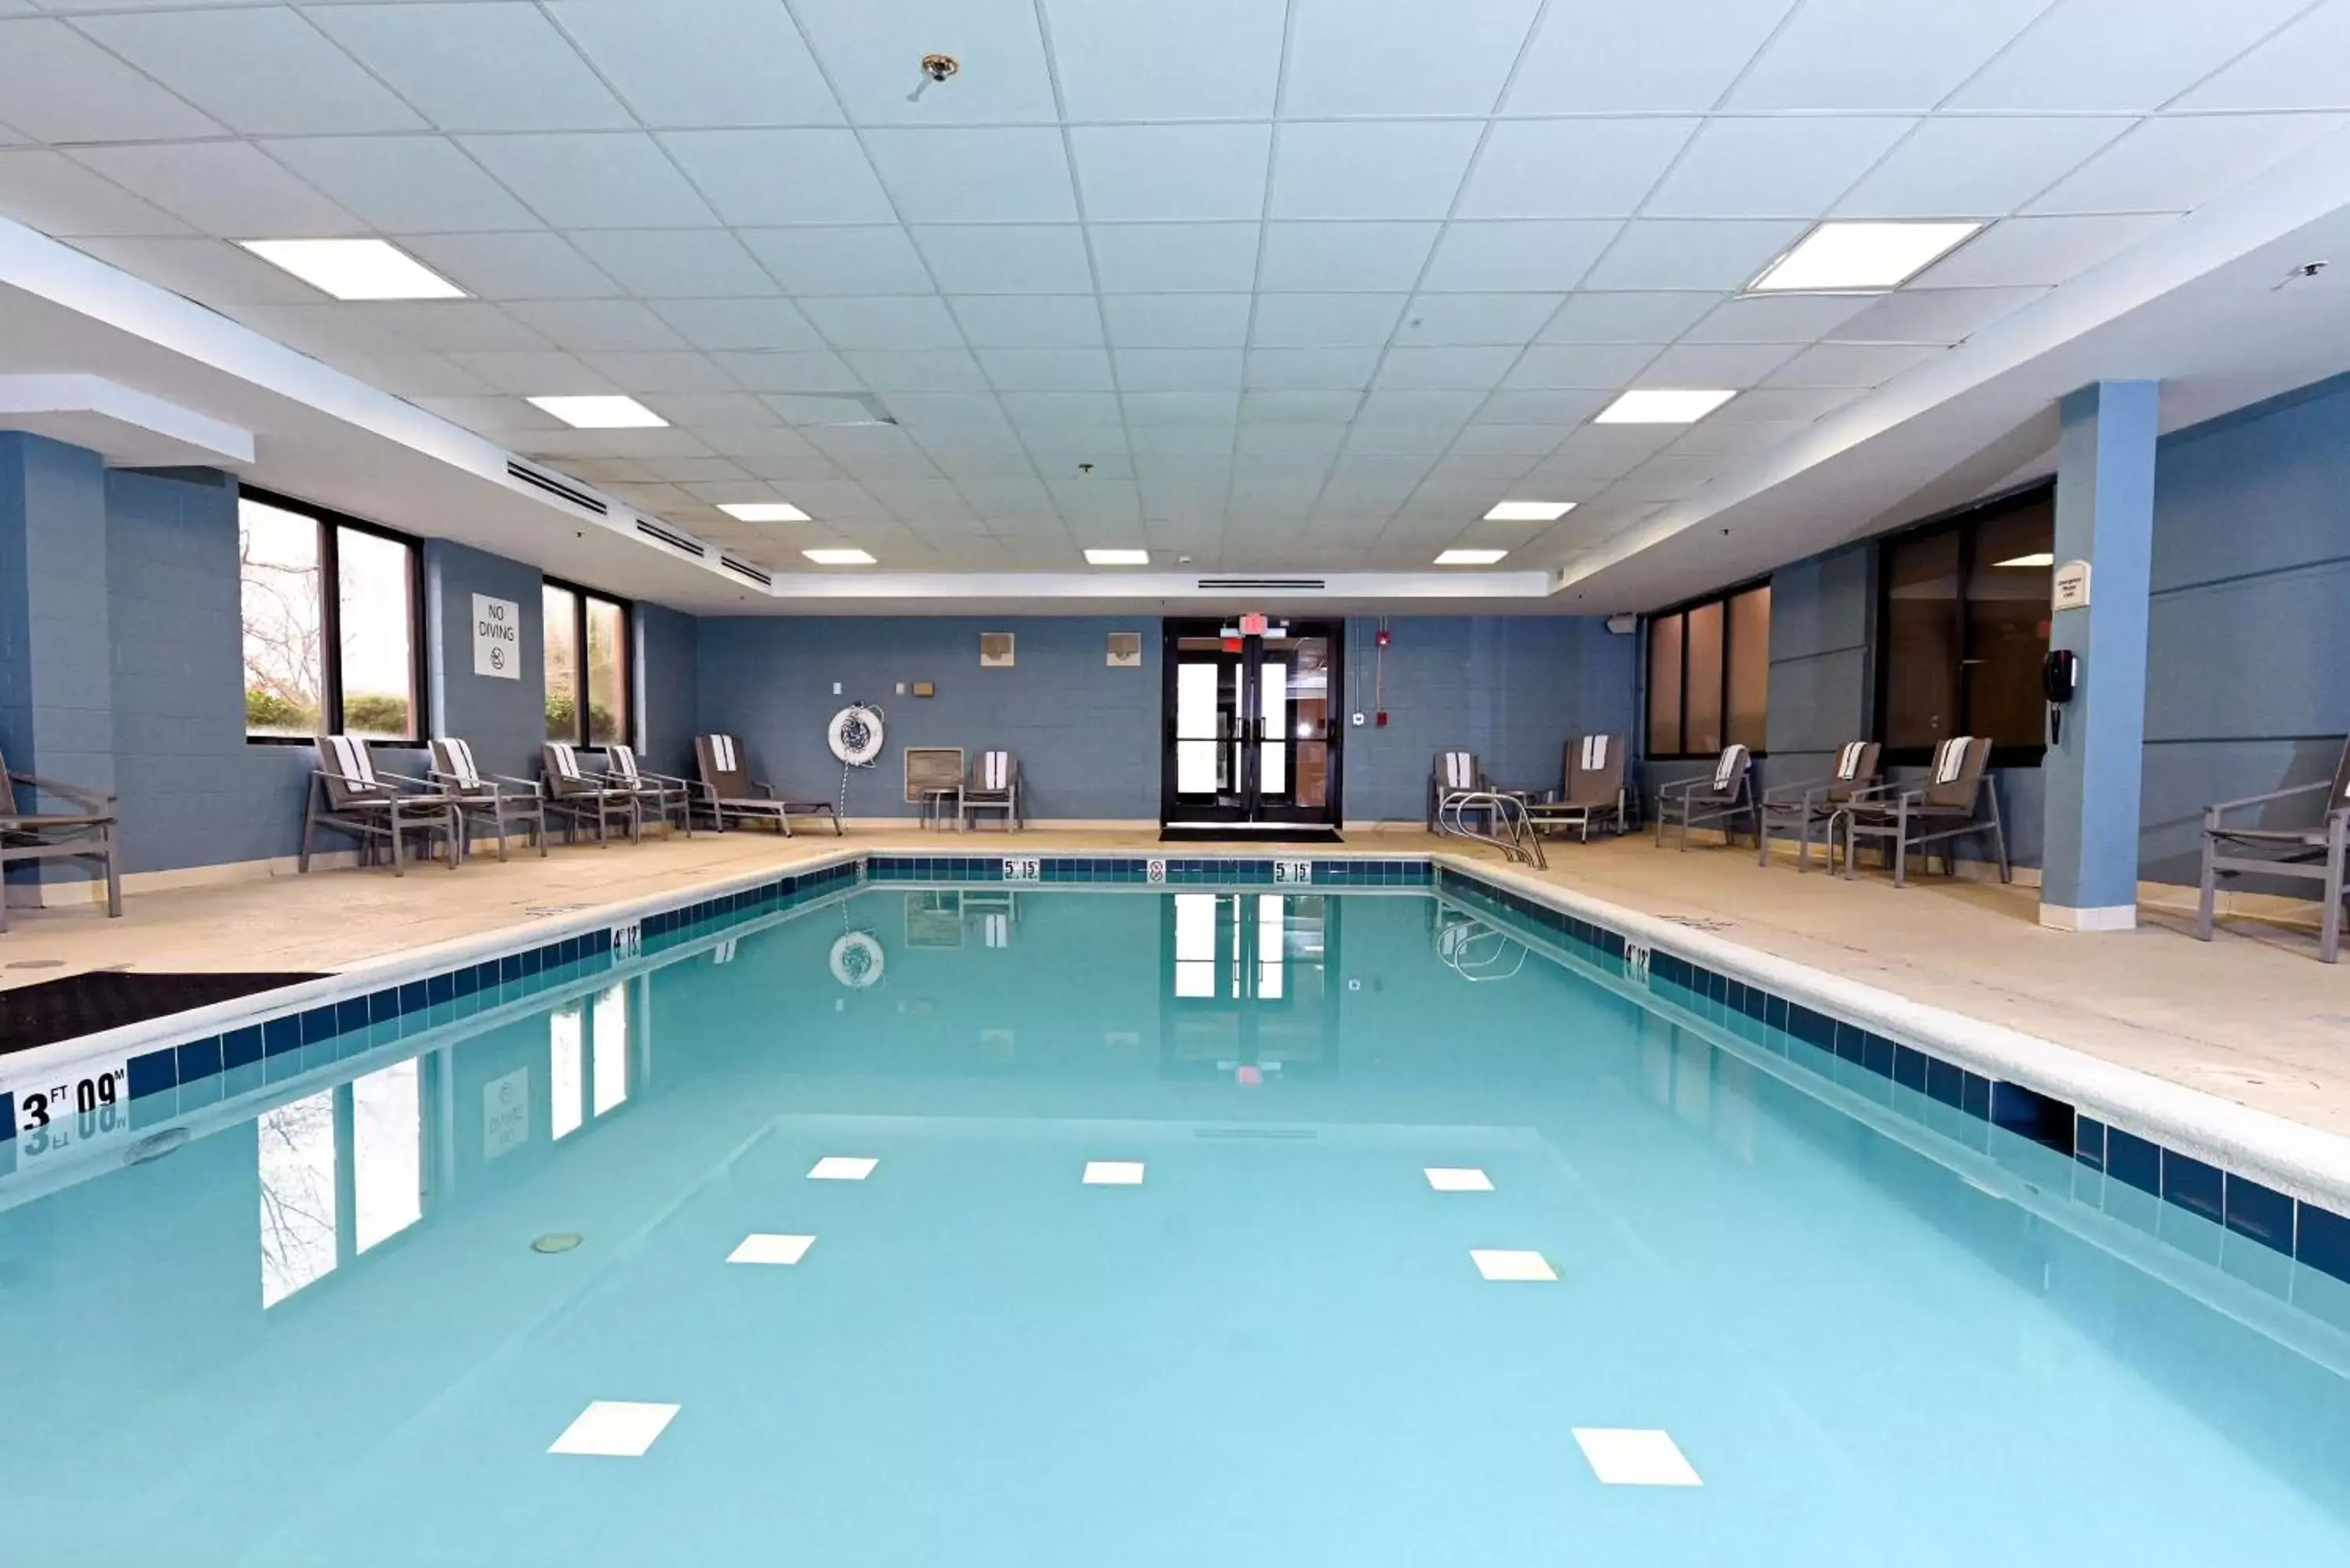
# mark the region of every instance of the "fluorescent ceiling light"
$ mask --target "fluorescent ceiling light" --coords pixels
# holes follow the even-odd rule
[[[868,1178],[878,1166],[878,1158],[827,1156],[820,1158],[808,1171],[807,1179],[862,1180]]]
[[[1671,424],[1694,423],[1737,395],[1734,391],[1721,389],[1649,389],[1627,391],[1594,418],[1594,423]]]
[[[1424,1175],[1430,1188],[1439,1191],[1492,1191],[1494,1184],[1481,1168],[1424,1168]]]
[[[665,428],[668,421],[630,397],[617,395],[593,395],[586,396],[539,396],[527,398],[527,402],[576,429]]]
[[[1558,1278],[1554,1268],[1539,1251],[1521,1250],[1471,1249],[1471,1256],[1481,1275],[1487,1281],[1523,1282],[1552,1282]]]
[[[615,1457],[642,1457],[681,1409],[677,1404],[597,1400],[590,1403],[548,1449],[548,1453]]]
[[[1488,548],[1451,548],[1442,551],[1435,559],[1434,564],[1440,566],[1486,566],[1494,564],[1504,558],[1508,552],[1503,549]]]
[[[387,242],[376,239],[338,239],[335,240],[264,240],[241,242],[245,249],[339,300],[406,300],[465,298],[466,292]]]
[[[2042,552],[2024,555],[1994,563],[1997,567],[2007,568],[2034,568],[2054,566],[2054,558],[2052,553]]]
[[[1829,222],[1818,225],[1748,285],[1751,292],[1892,289],[1981,229],[1980,223]]]
[[[1538,501],[1503,501],[1483,515],[1489,521],[1532,522],[1551,522],[1559,520],[1577,504]]]
[[[795,1265],[804,1258],[816,1238],[811,1235],[754,1233],[747,1236],[727,1258],[729,1263],[785,1266]]]
[[[864,549],[854,547],[819,547],[804,550],[802,555],[816,564],[828,566],[860,566],[875,564],[875,557]]]
[[[718,509],[737,520],[748,523],[801,522],[809,520],[807,514],[792,504],[775,502],[720,504]]]
[[[1081,1184],[1090,1185],[1124,1186],[1141,1185],[1145,1178],[1145,1163],[1140,1161],[1096,1160],[1086,1163]]]
[[[1145,566],[1149,564],[1150,557],[1149,550],[1135,548],[1097,548],[1089,547],[1083,551],[1087,563],[1094,566]]]

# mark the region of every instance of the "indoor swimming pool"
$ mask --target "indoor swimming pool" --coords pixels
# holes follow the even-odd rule
[[[1540,925],[1454,884],[1060,888],[924,882],[915,874],[580,948],[497,1006],[421,985],[431,1026],[305,1044],[67,1117],[0,1158],[0,1559],[86,1568],[775,1563],[1199,1568],[1204,1564],[2071,1565],[2350,1562],[2350,1286],[2302,1258],[2125,1179],[2124,1135],[1991,1116],[1972,1078],[1848,1057],[1690,990],[1664,960]]]

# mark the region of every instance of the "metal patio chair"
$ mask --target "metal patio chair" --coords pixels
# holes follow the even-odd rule
[[[1861,791],[1877,784],[1881,746],[1875,742],[1853,741],[1839,749],[1833,772],[1825,777],[1772,787],[1762,792],[1759,807],[1758,865],[1768,867],[1773,832],[1793,832],[1798,838],[1797,871],[1806,871],[1814,826],[1820,827],[1829,870],[1833,873],[1835,851],[1833,824],[1840,807]]]
[[[1686,852],[1690,828],[1713,823],[1721,824],[1726,840],[1733,841],[1738,822],[1745,821],[1759,833],[1759,814],[1752,781],[1752,755],[1746,745],[1733,742],[1723,749],[1711,774],[1663,785],[1658,790],[1654,843],[1661,848],[1668,826],[1679,827],[1679,849]]]
[[[2350,740],[2346,742],[2331,782],[2292,787],[2206,806],[2201,827],[2201,867],[2197,935],[2205,941],[2212,940],[2218,880],[2221,876],[2259,875],[2319,882],[2322,886],[2320,959],[2333,964],[2340,954],[2345,889],[2345,848],[2350,843]],[[2227,826],[2223,817],[2230,811],[2314,794],[2324,791],[2324,813],[2316,824],[2302,827],[2265,828]]]
[[[0,874],[8,865],[71,858],[98,860],[102,867],[109,919],[121,915],[117,797],[26,773],[9,771],[0,757]],[[32,811],[16,794],[20,786],[35,798],[46,794],[79,808],[62,813]],[[5,888],[0,888],[0,932],[8,929]]]
[[[1426,826],[1432,835],[1440,831],[1440,817],[1448,803],[1462,795],[1492,793],[1493,786],[1472,751],[1450,751],[1435,753],[1428,784]]]
[[[431,763],[427,775],[433,784],[451,797],[459,819],[461,853],[470,856],[475,826],[485,825],[497,836],[499,862],[507,861],[509,832],[525,830],[542,858],[548,853],[545,805],[534,781],[481,773],[469,742],[458,737],[438,737],[430,742]]]
[[[1528,819],[1536,832],[1575,830],[1585,843],[1596,823],[1619,834],[1627,828],[1626,747],[1623,736],[1592,733],[1569,740],[1565,748],[1561,790],[1544,799],[1527,801]]]
[[[1002,814],[1007,833],[1024,826],[1023,777],[1016,754],[1001,750],[983,752],[956,796],[958,828],[968,827],[974,812],[996,812]]]
[[[785,837],[793,834],[788,819],[794,815],[820,815],[831,818],[837,836],[843,831],[836,805],[830,801],[785,799],[776,796],[769,782],[753,779],[748,773],[747,753],[735,736],[728,734],[706,734],[696,737],[695,747],[699,781],[695,805],[706,813],[721,833],[728,821],[772,823]]]
[[[377,851],[388,848],[392,873],[404,876],[409,839],[421,837],[429,859],[435,836],[448,846],[448,864],[453,871],[462,858],[463,833],[455,797],[421,779],[376,770],[367,741],[350,735],[329,735],[317,740],[319,766],[311,775],[297,865],[299,873],[309,871],[316,833],[322,827],[357,839],[362,865],[373,864]]]
[[[691,786],[688,781],[641,768],[631,746],[614,742],[605,748],[607,769],[601,776],[607,786],[630,794],[637,801],[639,812],[672,833],[681,825],[687,836],[691,837]]]
[[[1863,839],[1877,840],[1889,853],[1897,887],[1907,887],[1907,865],[1912,851],[1929,854],[1937,844],[1947,870],[1955,876],[1955,860],[1947,845],[1956,838],[1986,835],[1991,837],[2002,884],[2012,879],[1995,788],[1988,765],[1992,743],[1988,737],[1953,736],[1937,745],[1924,784],[1886,784],[1854,792],[1835,812],[1845,823],[1845,877],[1855,876],[1856,846]]]
[[[541,795],[544,808],[563,824],[567,842],[575,841],[578,831],[592,824],[599,847],[608,847],[610,827],[616,821],[625,823],[631,842],[641,843],[643,818],[640,801],[633,793],[609,784],[601,774],[589,773],[580,763],[574,743],[549,742],[542,746]]]

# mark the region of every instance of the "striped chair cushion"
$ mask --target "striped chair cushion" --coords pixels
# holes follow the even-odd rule
[[[334,735],[323,738],[321,743],[328,759],[329,770],[340,777],[348,790],[366,793],[380,793],[387,787],[376,777],[368,746],[364,741],[347,735]]]
[[[711,757],[715,772],[731,773],[737,770],[737,751],[734,738],[726,734],[714,734],[708,737]]]
[[[1000,751],[983,753],[982,760],[982,787],[991,790],[1002,790],[1008,787],[1011,767],[1010,753]]]
[[[606,747],[606,755],[611,773],[632,785],[640,782],[640,774],[631,747],[620,743]]]
[[[1841,750],[1835,774],[1838,780],[1850,781],[1856,777],[1867,743],[1864,742],[1847,742]]]
[[[1449,752],[1443,754],[1444,764],[1443,776],[1447,788],[1460,790],[1474,788],[1476,772],[1473,753],[1463,752]]]
[[[1932,776],[1936,784],[1947,784],[1956,781],[1964,770],[1972,736],[1953,736],[1941,742],[1936,752]]]
[[[549,742],[547,748],[547,755],[556,773],[567,781],[578,781],[582,776],[574,744],[562,742]]]
[[[1747,754],[1748,748],[1742,744],[1734,743],[1723,749],[1713,777],[1713,787],[1717,792],[1729,790],[1735,780]]]
[[[1579,767],[1586,771],[1597,772],[1607,767],[1610,737],[1604,734],[1584,736],[1581,745]]]
[[[466,789],[479,788],[484,782],[468,742],[463,739],[451,737],[442,739],[439,743],[447,763],[446,772]]]

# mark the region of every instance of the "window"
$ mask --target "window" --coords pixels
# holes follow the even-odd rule
[[[2038,672],[2047,648],[2054,557],[2054,490],[2043,485],[1897,537],[1884,545],[1881,571],[1881,736],[1888,761],[1920,762],[1938,742],[1958,733],[1990,737],[2002,761],[2033,761],[2044,742]]]
[[[543,587],[546,738],[591,747],[627,742],[630,732],[630,674],[632,662],[628,608],[620,602],[549,579]],[[587,701],[581,702],[583,680]]]
[[[1743,744],[1758,754],[1765,748],[1770,659],[1771,588],[1765,583],[1650,618],[1648,631],[1648,751],[1653,758],[1711,757],[1731,742]]]
[[[247,738],[258,742],[305,741],[326,732],[391,741],[418,741],[423,733],[420,658],[423,644],[415,542],[261,492],[246,492],[239,503],[242,631]]]

